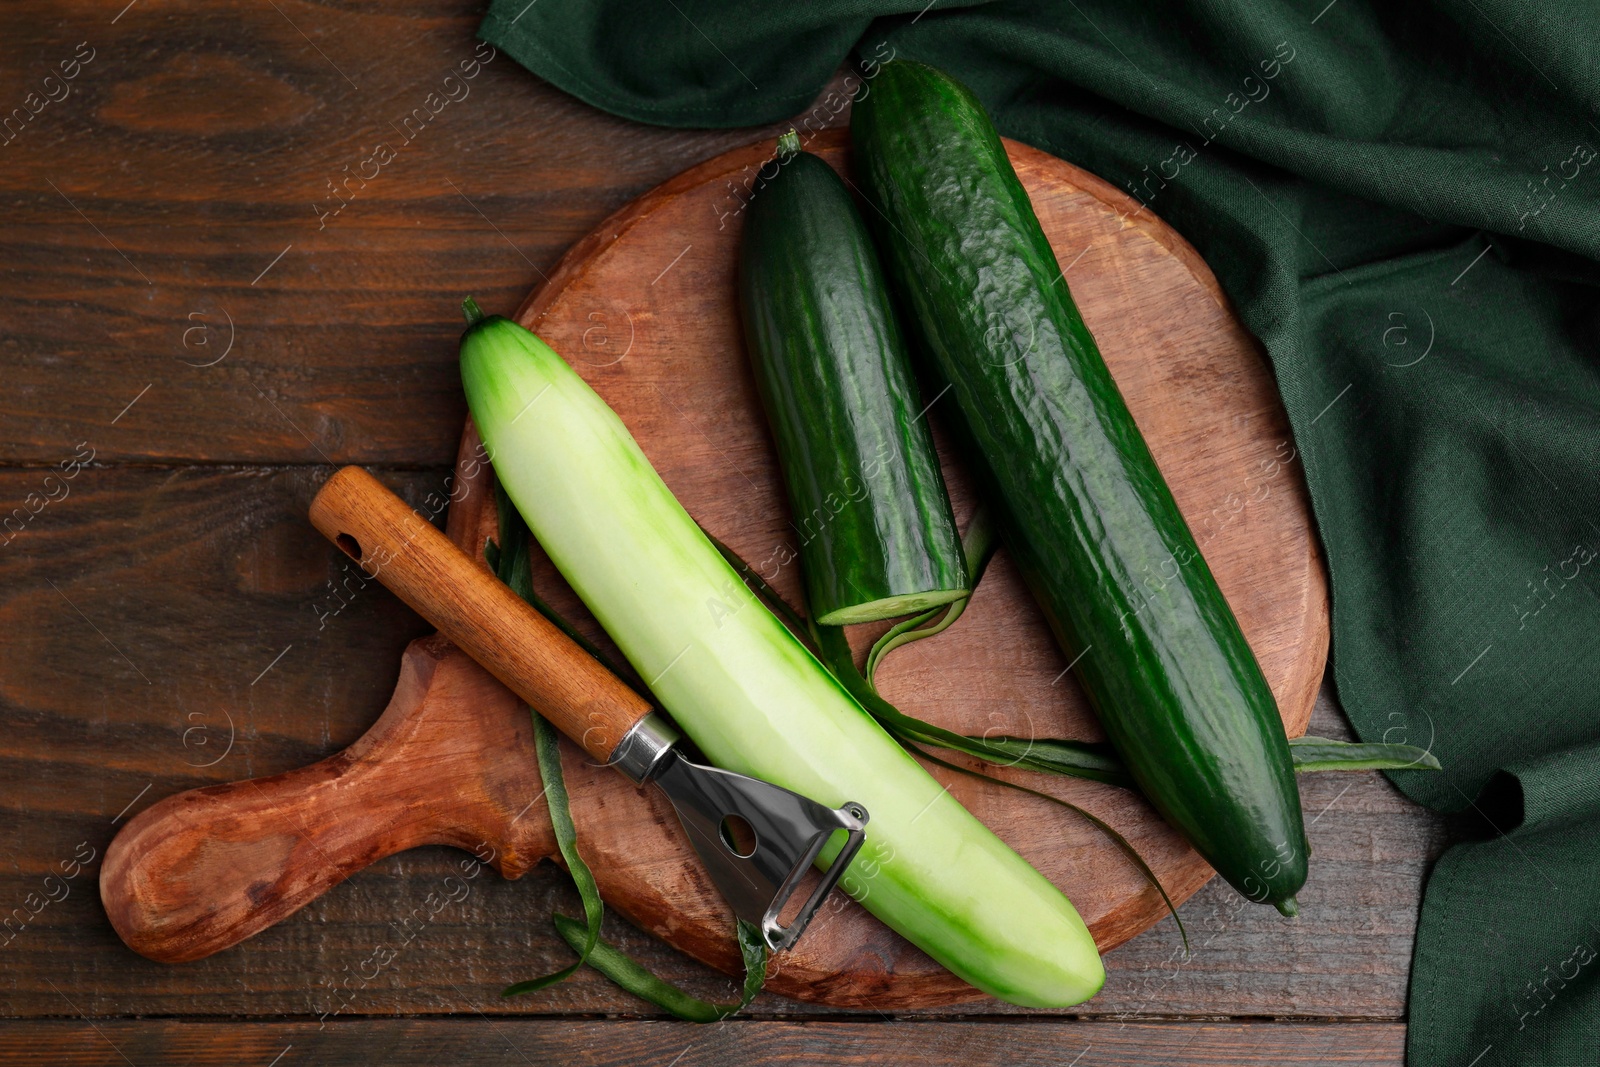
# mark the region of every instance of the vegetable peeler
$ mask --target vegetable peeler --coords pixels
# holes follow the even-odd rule
[[[654,783],[666,794],[711,878],[739,918],[756,926],[770,949],[792,947],[863,844],[868,814],[860,804],[848,803],[836,809],[766,781],[689,761],[677,747],[682,736],[645,700],[362,468],[349,466],[333,474],[311,502],[310,517],[319,531],[594,758],[612,766],[636,784]],[[835,834],[842,831],[846,839],[812,891],[786,925],[780,919],[805,876]]]

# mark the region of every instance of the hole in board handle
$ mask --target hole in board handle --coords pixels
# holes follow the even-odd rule
[[[340,533],[335,540],[339,548],[358,563],[362,561],[362,547],[355,537],[347,533]]]

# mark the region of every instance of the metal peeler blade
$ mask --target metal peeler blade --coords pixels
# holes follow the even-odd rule
[[[766,781],[688,761],[674,746],[680,737],[659,716],[651,715],[640,721],[619,746],[613,762],[634,781],[654,781],[668,797],[715,884],[732,906],[737,917],[756,925],[771,950],[787,949],[798,939],[863,843],[868,814],[863,806],[849,801],[837,810]],[[832,835],[842,829],[847,839],[804,904],[787,927],[779,924],[782,911]]]

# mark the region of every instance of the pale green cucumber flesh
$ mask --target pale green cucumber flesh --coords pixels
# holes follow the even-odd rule
[[[1090,998],[1105,977],[1092,936],[1067,898],[967,811],[869,717],[813,655],[752,594],[662,482],[619,418],[561,358],[533,335],[506,320],[491,318],[470,328],[462,339],[462,374],[469,407],[500,480],[547,554],[685,733],[719,766],[770,780],[832,806],[857,801],[871,813],[866,842],[840,884],[870,911],[964,980],[997,997],[1025,1006],[1062,1008]]]

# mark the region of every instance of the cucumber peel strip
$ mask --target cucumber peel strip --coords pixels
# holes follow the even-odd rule
[[[506,997],[537,991],[563,981],[577,971],[591,955],[598,941],[605,909],[592,873],[576,847],[576,828],[572,820],[556,734],[550,723],[530,706],[539,771],[545,788],[544,796],[559,849],[582,901],[586,922],[582,946],[575,946],[580,956],[574,963],[540,977],[513,984],[501,992]],[[498,577],[515,592],[547,616],[550,610],[533,594],[527,529],[503,493],[497,493],[500,541],[492,558]]]
[[[537,759],[541,776],[545,784],[545,798],[559,848],[582,900],[586,922],[580,925],[582,936],[568,942],[578,954],[577,960],[567,966],[538,978],[515,983],[501,992],[503,997],[517,996],[546,988],[566,980],[590,960],[600,941],[600,931],[604,915],[604,906],[591,871],[576,848],[576,833],[564,780],[556,731],[542,715],[530,709],[534,725]]]
[[[1041,771],[1091,779],[1131,789],[1137,788],[1113,749],[1107,743],[997,736],[965,740],[997,754],[988,758],[1010,765],[1014,764]],[[1374,770],[1442,770],[1439,760],[1426,749],[1403,744],[1351,742],[1311,736],[1288,739],[1296,773],[1339,772]]]
[[[968,603],[998,545],[997,534],[988,510],[980,505],[973,515],[962,538],[962,545],[969,576],[969,595],[942,607],[931,609],[894,625],[871,647],[863,674],[869,684],[876,688],[875,672],[880,661],[895,648],[939,634],[960,618]],[[938,621],[930,625],[923,625],[942,614]]]
[[[566,980],[587,963],[625,990],[687,1021],[712,1022],[724,1019],[748,1006],[765,982],[767,947],[756,927],[739,921],[737,935],[746,971],[741,999],[737,1003],[715,1004],[695,998],[647,970],[600,936],[605,908],[592,872],[577,849],[577,836],[564,777],[557,732],[541,714],[529,708],[534,727],[536,754],[547,806],[558,846],[582,902],[585,922],[555,912],[551,917],[559,934],[579,957],[572,964],[542,976],[513,984],[501,992],[505,998],[541,990]],[[610,670],[626,679],[609,657],[543,601],[533,590],[528,528],[505,493],[495,485],[500,541],[485,544],[485,559],[503,582]],[[636,682],[629,685],[645,695]]]
[[[587,955],[588,964],[623,989],[668,1011],[681,1020],[704,1023],[717,1022],[735,1014],[749,1005],[763,986],[768,949],[755,925],[742,920],[738,924],[739,945],[745,969],[745,977],[740,999],[736,1002],[719,1004],[699,999],[653,974],[611,943],[601,938]],[[584,942],[585,930],[583,923],[556,912],[552,918],[559,933],[576,952]]]
[[[1332,771],[1387,770],[1443,770],[1439,760],[1427,749],[1402,744],[1350,742],[1303,735],[1289,740],[1296,771],[1300,773]]]
[[[956,735],[907,716],[900,729],[916,733],[915,723],[921,726],[925,741],[1004,765],[1089,779],[1128,788],[1136,788],[1118,756],[1108,744],[1073,740]],[[1402,744],[1350,742],[1308,736],[1288,739],[1296,773],[1378,770],[1442,770],[1437,758],[1424,748]],[[872,645],[863,674],[868,685],[876,692],[876,672],[883,659],[897,647],[941,633],[960,617],[971,595],[943,608],[933,609],[896,624]],[[999,542],[988,509],[979,506],[962,538],[974,592]],[[932,625],[924,625],[942,613],[943,617]]]

